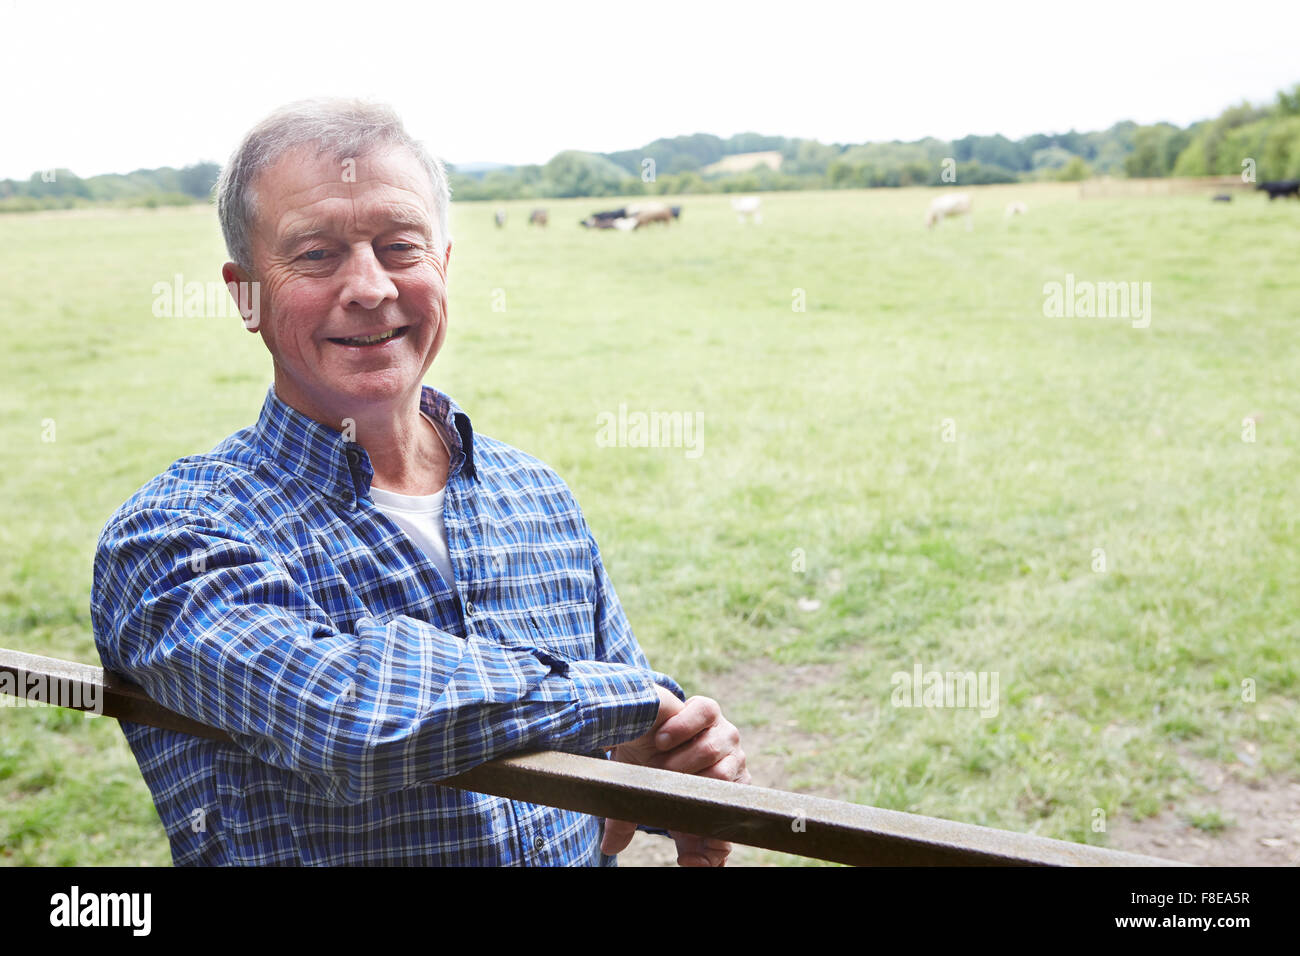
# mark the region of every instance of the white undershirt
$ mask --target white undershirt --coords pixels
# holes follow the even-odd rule
[[[445,486],[432,495],[410,496],[372,487],[370,493],[375,505],[407,534],[431,559],[448,587],[454,589],[454,581],[444,521]],[[435,433],[442,435],[434,425]],[[424,418],[432,423],[422,412]]]

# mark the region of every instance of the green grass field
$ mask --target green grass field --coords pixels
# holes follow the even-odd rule
[[[682,222],[626,234],[580,230],[577,220],[610,200],[510,203],[507,228],[493,228],[491,204],[454,206],[450,335],[428,378],[467,408],[477,428],[550,462],[578,493],[637,634],[657,668],[718,699],[749,740],[749,764],[761,782],[894,809],[1105,845],[1093,811],[1142,818],[1185,792],[1185,755],[1226,763],[1251,744],[1260,778],[1297,773],[1298,517],[1294,488],[1300,454],[1296,392],[1300,208],[1245,193],[1228,205],[1197,197],[1079,201],[1076,186],[976,188],[974,231],[953,222],[925,231],[926,190],[767,194],[762,226],[739,226],[724,196],[684,197]],[[211,209],[0,216],[0,318],[6,335],[0,429],[5,455],[0,502],[0,646],[96,662],[87,606],[93,549],[102,523],[131,492],[177,457],[205,449],[257,417],[271,371],[266,350],[233,319],[153,317],[154,282],[218,279],[224,253]],[[0,853],[7,864],[168,864],[171,855],[145,786],[116,724],[67,712],[0,707]],[[1045,318],[1044,283],[1074,280],[1151,282],[1149,328],[1118,318]],[[996,717],[966,709],[893,707],[891,674],[924,670],[997,673],[1001,692]],[[620,409],[699,414],[701,450],[598,446],[597,417]],[[550,207],[548,231],[525,226],[530,205]],[[1005,223],[1001,208],[1012,198],[1028,202],[1028,216]]]

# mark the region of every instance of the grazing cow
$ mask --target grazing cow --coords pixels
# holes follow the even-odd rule
[[[945,218],[965,214],[967,231],[972,230],[972,202],[969,194],[963,193],[955,194],[936,197],[931,204],[925,218],[927,228],[933,228],[935,224]]]
[[[1013,201],[1006,206],[1004,217],[1006,219],[1010,219],[1017,215],[1023,215],[1027,213],[1027,207],[1024,202],[1017,201]]]
[[[624,211],[626,217],[633,218],[647,213],[665,211],[669,211],[669,207],[665,203],[658,201],[650,201],[648,202],[633,204],[626,207]]]
[[[497,228],[501,228],[505,225],[506,219],[506,214],[505,210],[501,208],[497,208],[494,213],[494,220]]]
[[[675,217],[673,209],[660,202],[648,202],[629,206],[621,209],[595,213],[579,223],[587,228],[606,229],[617,229],[623,231],[629,231],[654,222],[670,223]],[[677,215],[680,215],[680,207],[677,207]]]
[[[1212,197],[1212,201],[1217,202],[1231,202],[1233,197],[1229,194],[1222,194],[1217,194]]]
[[[666,225],[671,223],[673,219],[671,210],[666,206],[656,207],[641,207],[634,217],[635,223],[634,229],[650,223],[661,222]]]
[[[731,205],[738,218],[738,222],[744,223],[748,215],[754,223],[762,223],[761,204],[761,197],[756,196],[735,197],[731,201]]]
[[[598,221],[611,221],[617,219],[628,217],[628,211],[625,207],[619,209],[593,213],[589,218]]]
[[[638,228],[642,225],[655,222],[671,223],[673,217],[670,208],[662,202],[653,201],[644,203],[630,205],[626,209],[626,217],[635,221],[633,228]]]
[[[1266,190],[1270,201],[1280,197],[1293,196],[1300,199],[1300,180],[1292,180],[1262,182],[1257,185],[1257,190]]]
[[[546,208],[536,208],[531,211],[529,222],[530,226],[535,224],[544,227],[548,225],[548,214]]]
[[[586,228],[602,229],[631,228],[635,224],[635,220],[627,217],[608,217],[598,218],[595,214],[580,222],[580,224]]]

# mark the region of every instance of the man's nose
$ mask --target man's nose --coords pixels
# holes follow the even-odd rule
[[[348,256],[344,268],[344,283],[341,294],[343,307],[357,307],[367,310],[377,309],[384,301],[397,298],[398,291],[370,245],[354,247]]]

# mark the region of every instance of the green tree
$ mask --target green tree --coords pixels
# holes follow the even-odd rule
[[[183,167],[179,172],[181,192],[192,197],[206,200],[210,197],[219,175],[221,168],[214,162],[204,162]]]
[[[558,197],[600,196],[617,195],[627,176],[619,166],[600,155],[578,151],[565,151],[558,154],[545,164],[542,173],[549,194]]]
[[[1124,168],[1127,175],[1134,178],[1162,177],[1169,175],[1175,165],[1178,156],[1188,144],[1189,138],[1187,132],[1167,123],[1139,127],[1135,132],[1133,152],[1124,160]]]
[[[1293,116],[1300,115],[1300,83],[1297,83],[1290,92],[1283,90],[1277,93],[1277,112],[1283,116]]]
[[[1208,175],[1208,170],[1203,139],[1193,139],[1179,156],[1173,169],[1173,175],[1181,177],[1195,177]]]
[[[1056,173],[1057,181],[1066,182],[1082,181],[1091,177],[1092,171],[1087,163],[1079,156],[1074,156]]]

